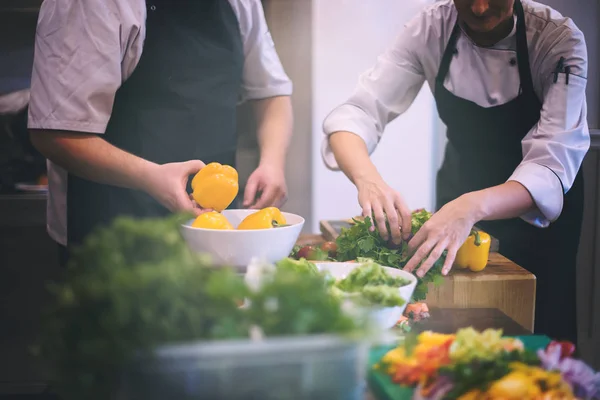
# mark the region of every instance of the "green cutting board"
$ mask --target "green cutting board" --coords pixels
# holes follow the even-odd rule
[[[413,389],[393,383],[389,376],[379,371],[374,370],[374,367],[388,351],[394,348],[394,346],[387,346],[383,347],[376,347],[371,350],[369,355],[368,370],[367,378],[370,390],[373,396],[378,400],[411,400],[413,393]],[[544,336],[530,335],[528,336],[517,336],[523,343],[526,349],[533,351],[545,348],[550,342],[550,338]]]

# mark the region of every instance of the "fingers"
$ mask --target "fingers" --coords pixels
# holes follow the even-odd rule
[[[382,238],[387,241],[389,238],[388,230],[386,224],[386,217],[382,207],[378,201],[377,201],[372,204],[373,216],[375,220],[374,222]]]
[[[409,252],[415,252],[403,269],[408,272],[412,272],[419,264],[423,259],[428,256],[436,242],[429,240],[425,241],[425,236],[418,233],[413,238],[409,244]],[[411,249],[417,249],[415,251]]]
[[[403,240],[409,240],[412,235],[412,213],[403,200],[400,195],[396,194],[394,201],[395,210],[396,209],[400,215],[400,223]]]
[[[257,209],[261,209],[272,205],[275,203],[278,193],[277,187],[271,186],[267,186],[262,192],[259,198],[254,205],[253,208]]]
[[[447,240],[443,240],[438,242],[425,260],[420,266],[417,272],[417,276],[422,277],[429,271],[435,262],[439,260],[447,246],[448,242]]]
[[[258,181],[251,176],[248,180],[246,186],[244,195],[243,206],[247,208],[249,208],[252,204],[255,201],[258,189]]]
[[[447,275],[450,271],[452,267],[458,251],[460,247],[460,243],[454,242],[448,247],[447,252],[446,259],[442,268],[442,273],[443,275]]]
[[[361,204],[362,208],[362,214],[363,218],[367,217],[371,218],[371,225],[370,230],[371,232],[375,230],[375,227],[374,222],[372,219],[372,207],[370,202],[364,202],[364,204]]]
[[[385,213],[387,217],[387,220],[389,224],[389,229],[393,242],[398,245],[401,243],[402,235],[400,226],[399,215],[396,209],[393,201],[389,200],[385,202]]]

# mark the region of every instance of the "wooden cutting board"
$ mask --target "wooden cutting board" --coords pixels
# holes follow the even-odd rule
[[[326,220],[320,221],[320,230],[325,240],[330,241],[335,241],[341,232],[341,228],[350,228],[352,225],[352,219],[346,220]],[[499,252],[499,240],[492,236],[491,241],[490,252]],[[476,226],[475,229],[480,230]]]

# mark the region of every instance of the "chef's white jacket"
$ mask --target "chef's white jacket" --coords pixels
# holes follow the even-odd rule
[[[523,184],[531,194],[538,209],[521,217],[526,221],[540,227],[546,227],[560,215],[563,204],[563,193],[570,189],[590,144],[586,104],[587,51],[584,36],[572,20],[545,5],[527,0],[522,0],[524,10],[531,69],[535,91],[543,106],[540,120],[522,140],[523,159],[509,179]],[[457,19],[457,11],[452,0],[441,0],[427,7],[406,24],[393,43],[377,60],[374,66],[362,74],[356,87],[349,99],[331,112],[324,122],[325,139],[322,148],[322,156],[329,169],[339,169],[327,139],[333,132],[348,131],[362,137],[370,153],[374,151],[388,123],[407,110],[426,81],[431,89],[435,93],[435,80],[445,48]],[[516,63],[516,23],[512,32],[492,47],[479,47],[461,30],[457,43],[458,54],[453,58],[444,85],[453,94],[484,107],[496,106],[509,102],[517,96],[520,84],[518,67]],[[567,82],[565,73],[560,73],[555,84],[555,70],[561,57],[565,58],[564,64],[571,67]]]
[[[28,124],[29,129],[44,129],[73,131],[103,134],[109,121],[116,92],[123,82],[132,74],[142,54],[145,35],[146,0],[45,0],[41,6],[35,41],[35,50]],[[261,0],[228,0],[238,19],[245,57],[240,101],[258,99],[292,94],[292,83],[285,72],[276,51],[266,22]],[[48,165],[49,191],[47,207],[48,231],[51,237],[65,246],[67,239],[67,172],[50,161]]]

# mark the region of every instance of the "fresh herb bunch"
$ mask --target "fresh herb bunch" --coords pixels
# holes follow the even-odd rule
[[[282,335],[295,335],[325,333],[348,333],[356,328],[353,319],[343,312],[341,299],[331,294],[326,283],[323,275],[305,270],[296,270],[284,268],[277,268],[272,276],[266,280],[258,292],[253,293],[249,296],[250,304],[248,311],[250,318],[255,325],[259,326],[267,336]]]
[[[514,362],[519,362],[531,366],[540,366],[540,361],[535,352],[527,350],[520,351],[516,350],[509,352],[502,352],[491,360],[476,360],[466,363],[459,363],[455,365],[441,368],[439,372],[440,377],[447,377],[454,384],[450,391],[444,398],[451,400],[458,399],[464,394],[474,389],[479,389],[485,392],[491,383],[500,379],[507,375],[511,370],[509,365]]]
[[[163,219],[143,219],[121,218],[89,235],[81,247],[75,250],[63,283],[54,285],[52,289],[56,298],[45,319],[38,349],[40,355],[53,367],[61,396],[66,400],[104,400],[110,398],[117,383],[122,366],[141,357],[151,356],[153,349],[165,345],[205,340],[248,338],[251,326],[263,324],[266,335],[285,335],[315,333],[335,333],[353,329],[352,323],[342,312],[339,300],[329,292],[323,276],[316,276],[312,279],[295,279],[284,272],[258,293],[252,293],[241,276],[228,269],[212,269],[205,258],[191,251],[180,234],[180,225],[188,216],[175,216]],[[249,307],[241,309],[239,305],[245,298],[252,299]],[[274,303],[279,305],[275,310],[265,307]]]
[[[355,219],[352,227],[343,229],[336,241],[337,245],[337,259],[342,262],[359,258],[369,258],[380,264],[400,269],[404,267],[409,259],[407,242],[403,241],[400,246],[391,245],[381,237],[376,227],[371,231],[372,222],[370,216],[361,221]],[[428,292],[428,284],[432,282],[437,285],[444,281],[441,272],[446,256],[446,250],[422,279],[417,277],[418,283],[413,294],[413,301],[424,301]],[[413,236],[433,214],[425,210],[418,210],[412,213],[412,232]]]
[[[65,283],[54,285],[55,303],[47,315],[39,349],[42,356],[54,365],[62,396],[67,399],[108,399],[113,389],[120,366],[128,362],[139,352],[144,353],[159,345],[205,338],[215,339],[240,337],[247,334],[249,321],[245,319],[235,300],[244,298],[245,286],[235,274],[226,270],[212,271],[205,267],[205,260],[191,252],[179,235],[180,217],[175,218],[138,220],[126,218],[117,219],[111,226],[98,229],[87,238],[81,247],[75,250],[66,275]]]

